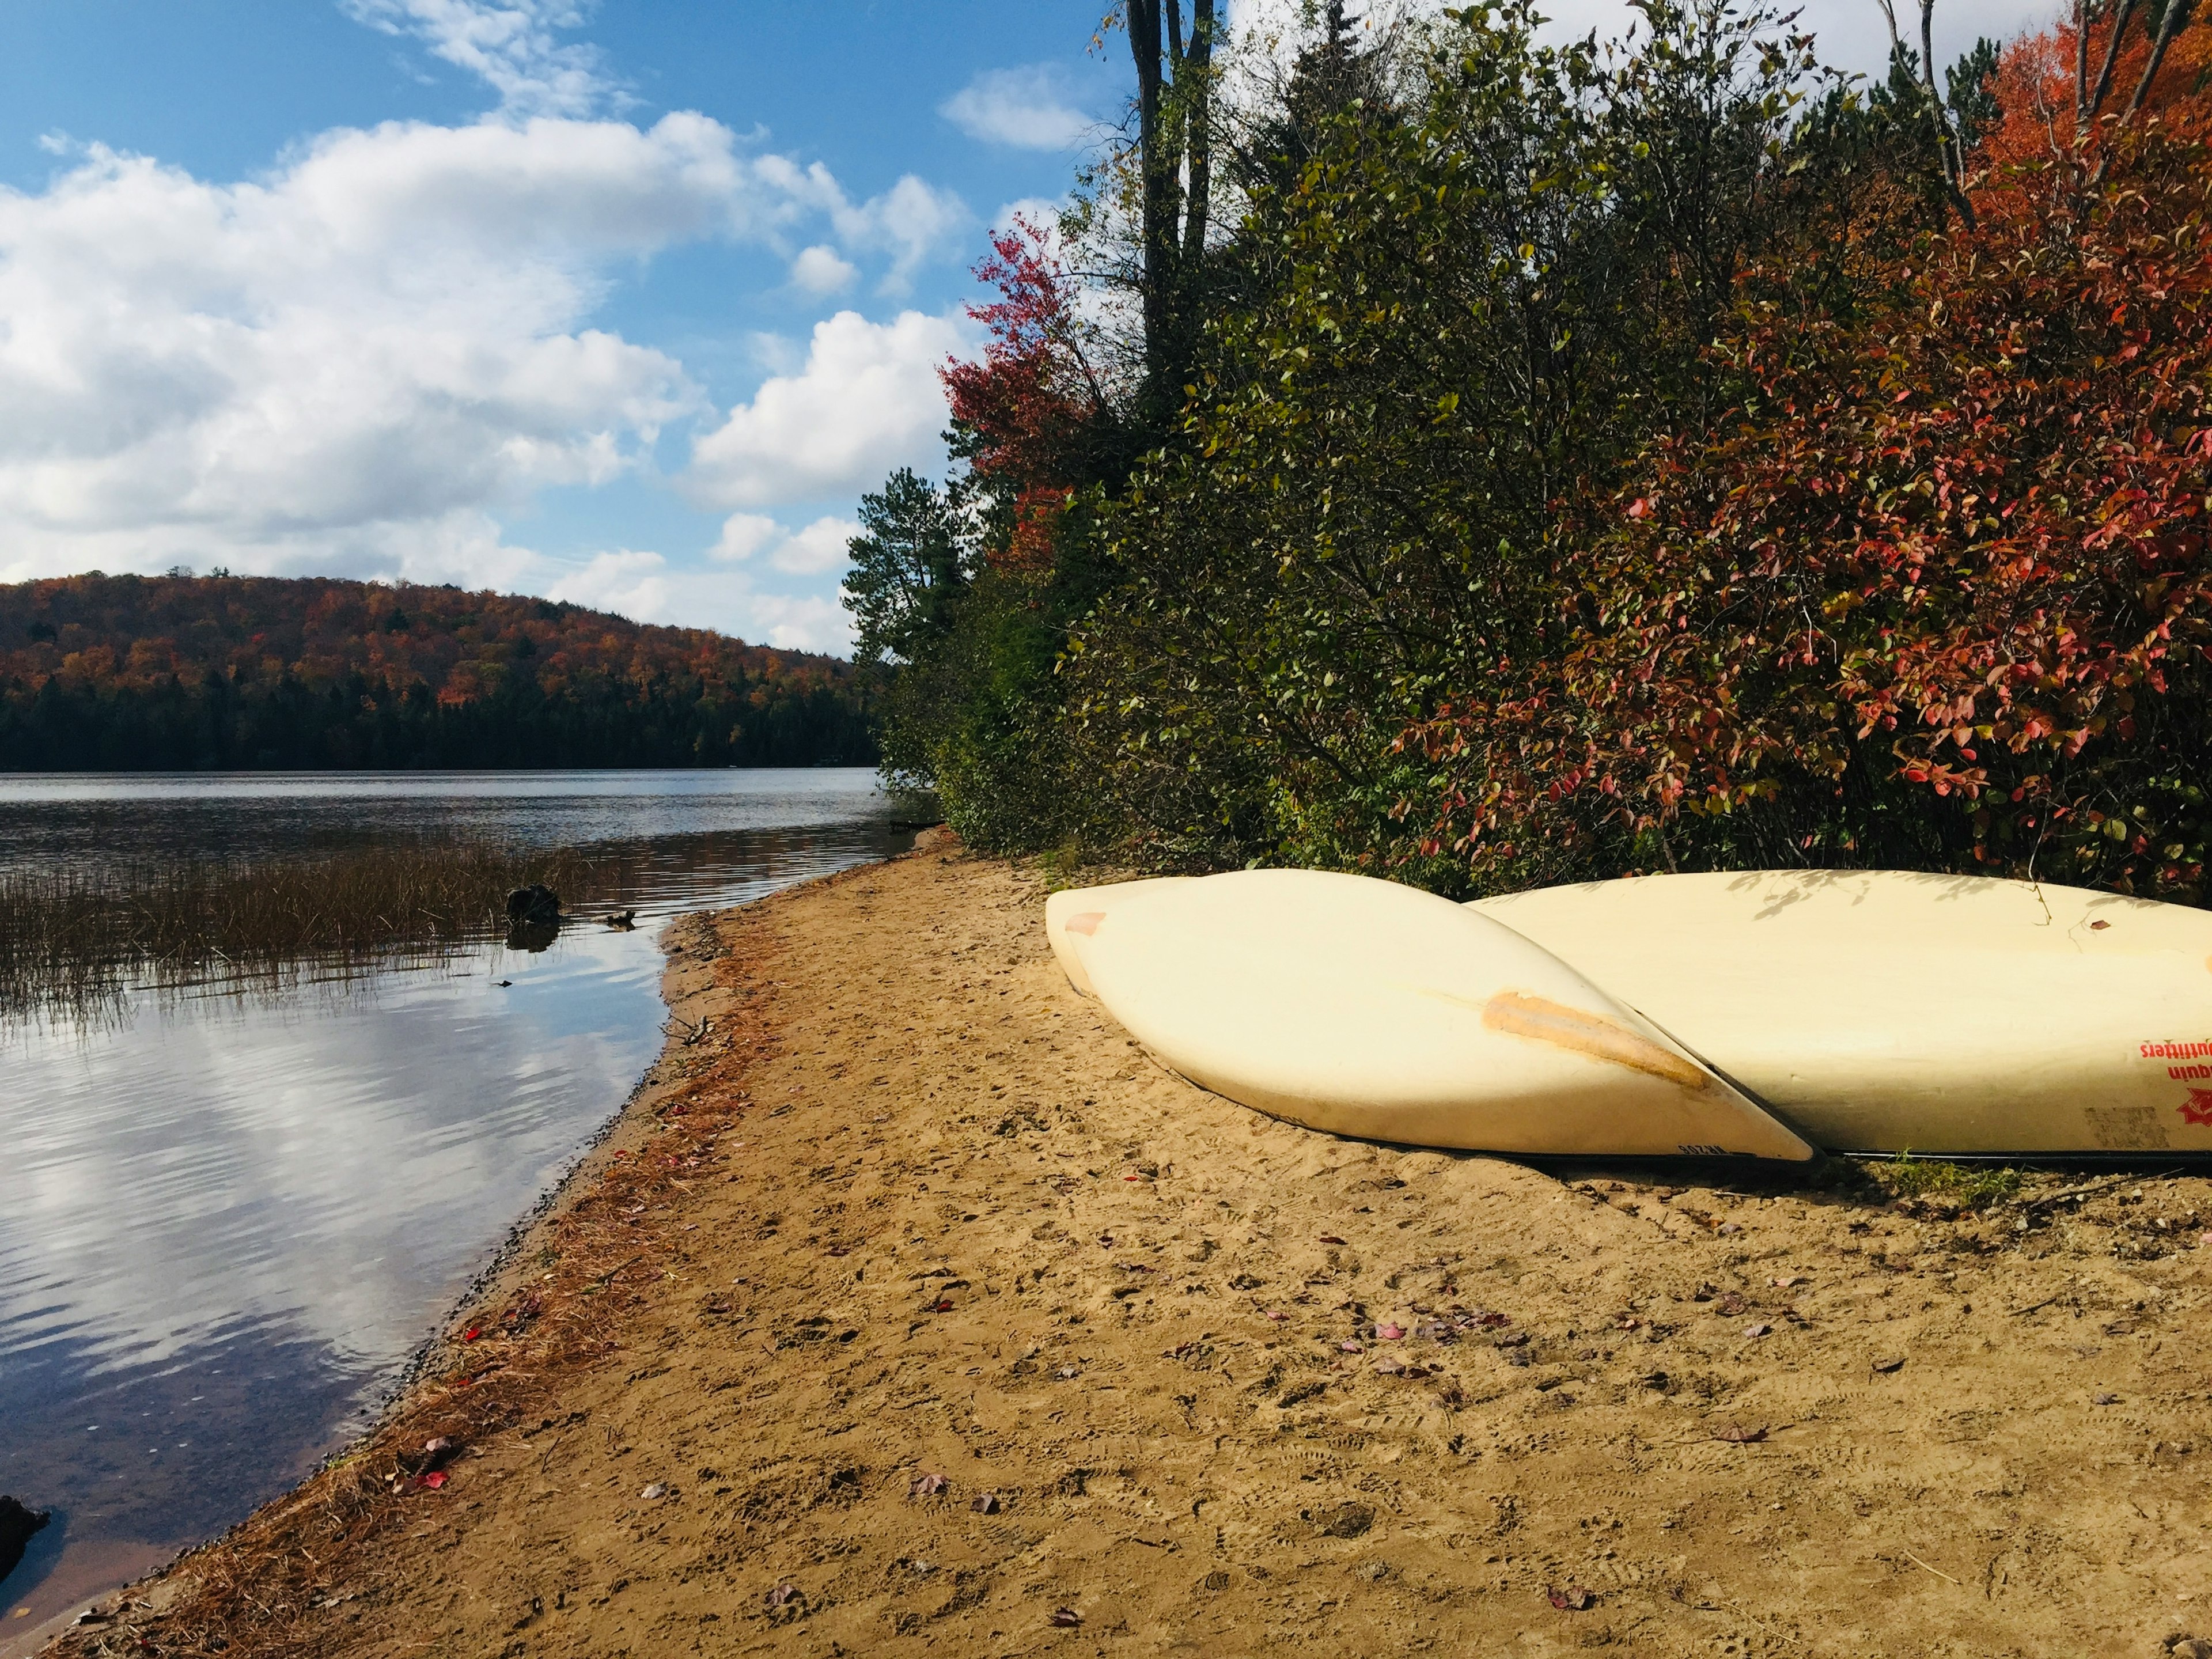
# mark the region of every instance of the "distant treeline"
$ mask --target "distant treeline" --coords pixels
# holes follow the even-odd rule
[[[827,657],[756,647],[706,630],[647,626],[602,612],[525,597],[313,579],[93,575],[0,586],[0,770],[483,768],[866,764],[875,760],[864,684],[849,665]]]

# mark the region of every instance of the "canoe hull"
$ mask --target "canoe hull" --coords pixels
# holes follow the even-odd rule
[[[2212,1153],[2212,915],[2184,907],[2051,885],[1889,872],[1788,872],[1657,876],[1541,890],[1471,905],[1571,963],[1759,1098],[1809,1139],[1831,1150],[1939,1155]]]
[[[1094,994],[1139,1042],[1193,1083],[1278,1117],[1332,1133],[1413,1144],[1525,1154],[1810,1158],[1813,1148],[1650,1025],[1566,965],[1504,927],[1425,892],[1369,878],[1304,871],[1261,871],[1055,895],[1048,921],[1063,963],[1074,958]]]

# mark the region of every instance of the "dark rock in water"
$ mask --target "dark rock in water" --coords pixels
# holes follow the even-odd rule
[[[506,901],[506,915],[511,925],[555,926],[560,919],[560,901],[558,893],[541,883],[510,890]]]
[[[21,1561],[29,1539],[49,1523],[50,1515],[29,1510],[12,1496],[0,1495],[0,1580],[4,1580]]]

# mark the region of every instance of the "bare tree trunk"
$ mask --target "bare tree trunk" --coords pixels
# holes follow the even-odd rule
[[[1171,376],[1180,349],[1193,287],[1201,267],[1210,211],[1211,160],[1211,60],[1216,27],[1216,0],[1193,0],[1189,27],[1184,27],[1181,0],[1125,0],[1124,9],[1138,79],[1142,302],[1148,374],[1156,383]]]
[[[2086,101],[2081,101],[2077,83],[2076,132],[2085,132],[2088,125],[2093,123],[2110,92],[2121,41],[2134,9],[2135,0],[2118,0],[2114,14],[2112,26],[2096,82],[2087,90]],[[2087,33],[2084,27],[2081,34],[2082,63],[2086,65]]]
[[[2188,0],[2166,0],[2157,33],[2129,104],[2115,122],[2115,130],[2128,124],[2141,111],[2172,42],[2179,31],[2188,4]],[[2092,182],[2092,189],[2100,187],[2108,175],[2114,151],[2112,138],[2108,140]]]
[[[1191,40],[1182,75],[1188,88],[1190,100],[1188,108],[1188,193],[1182,247],[1183,278],[1186,288],[1197,278],[1203,263],[1210,214],[1211,131],[1211,61],[1215,30],[1215,0],[1194,0]]]

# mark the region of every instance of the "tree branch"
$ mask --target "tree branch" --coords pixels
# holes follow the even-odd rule
[[[2098,78],[2088,94],[2087,106],[2077,105],[2077,131],[2085,132],[2110,93],[2121,41],[2134,10],[2136,0],[2119,0]],[[2081,50],[2086,56],[2086,43]]]

